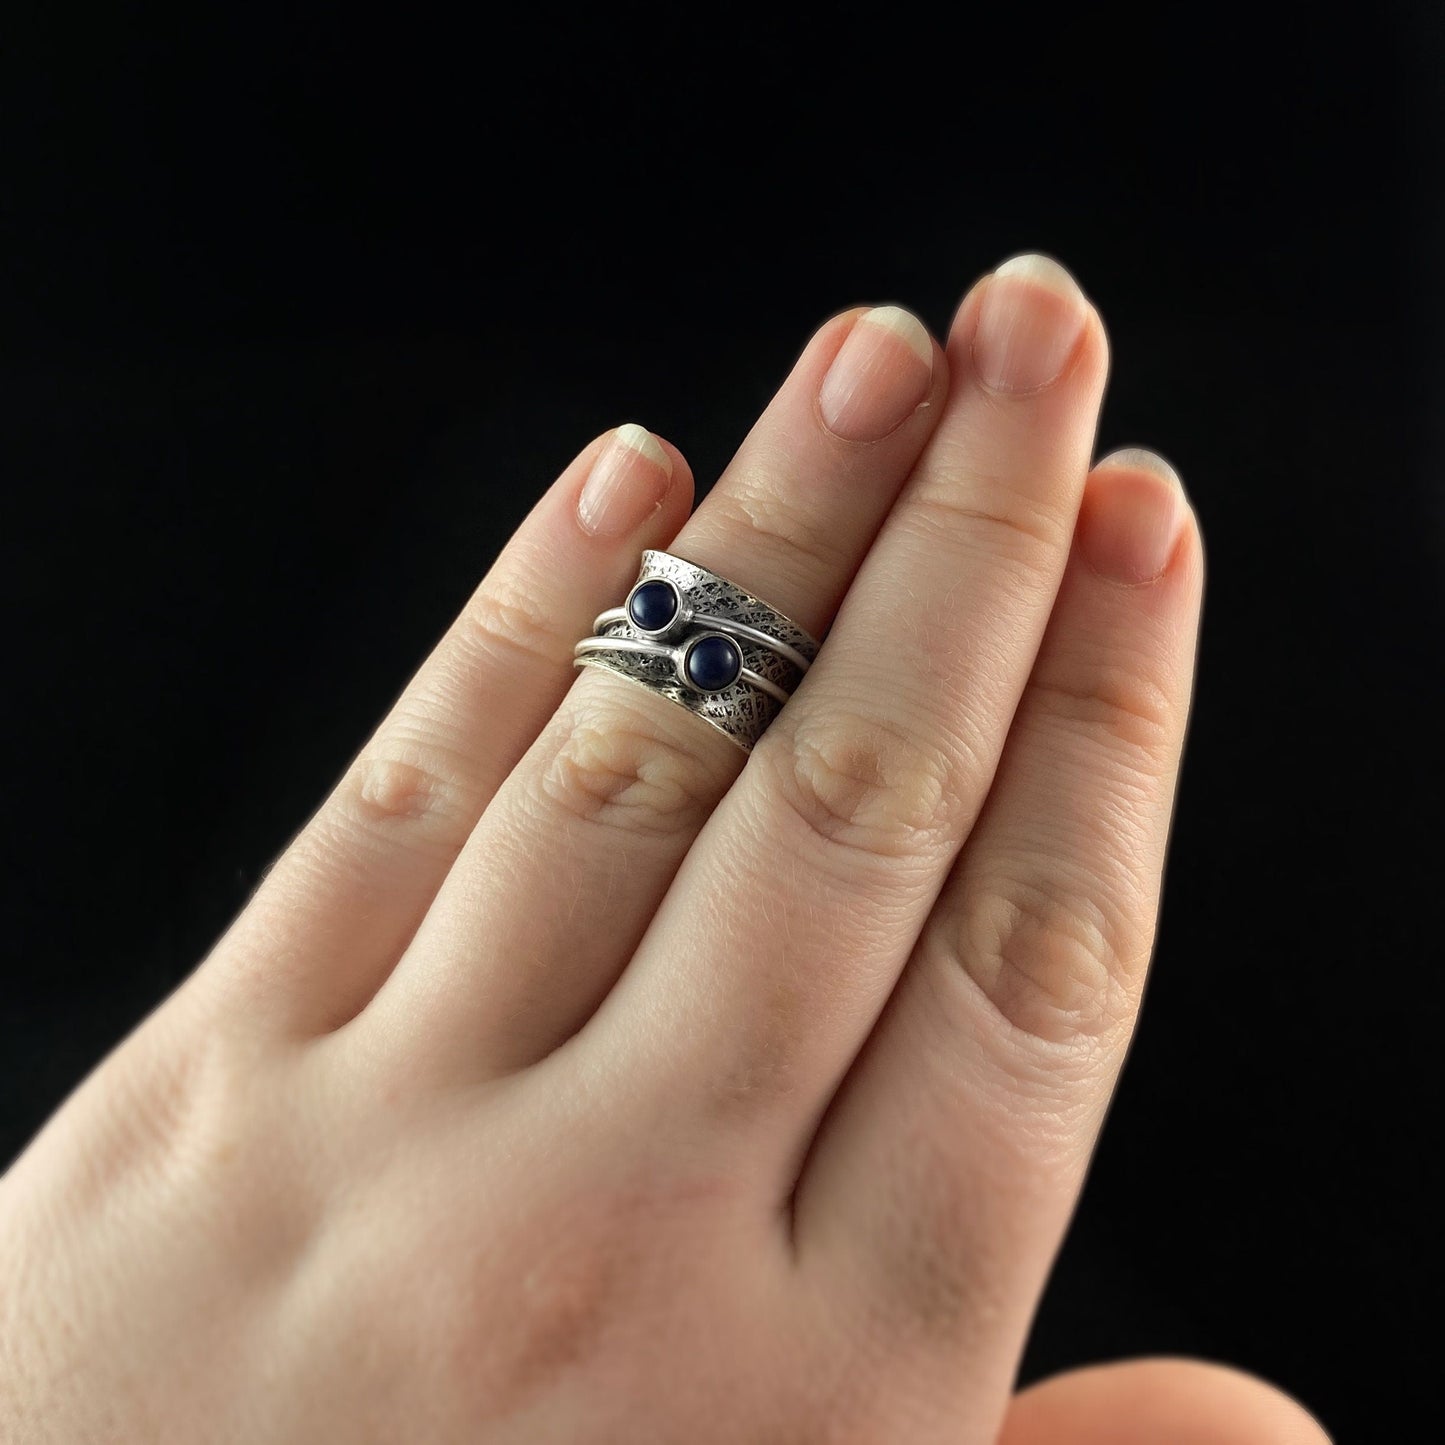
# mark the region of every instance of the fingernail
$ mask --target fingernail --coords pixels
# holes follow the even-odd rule
[[[1178,473],[1161,456],[1143,449],[1127,449],[1115,452],[1099,462],[1085,491],[1076,533],[1076,543],[1089,566],[1103,576],[1131,585],[1152,581],[1162,575],[1174,553],[1189,512]]]
[[[934,346],[920,319],[898,306],[881,306],[860,315],[825,376],[819,395],[820,412],[829,431],[847,441],[876,441],[898,427],[927,399],[931,385]]]
[[[672,461],[653,434],[635,423],[618,426],[596,459],[578,498],[578,518],[583,529],[591,535],[614,537],[626,535],[642,524],[660,505],[667,492],[672,474]]]
[[[1017,256],[1000,265],[986,282],[973,347],[975,366],[983,381],[998,392],[1029,392],[1046,386],[1063,372],[1087,323],[1088,306],[1082,291],[1066,269],[1050,258],[1035,253]]]

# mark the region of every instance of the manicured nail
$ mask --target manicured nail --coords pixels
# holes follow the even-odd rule
[[[927,399],[932,384],[933,346],[927,330],[918,318],[898,306],[881,306],[860,315],[824,378],[819,395],[819,408],[828,430],[845,440],[877,441],[898,427]]]
[[[1025,253],[1001,264],[986,281],[973,347],[975,366],[986,385],[1004,392],[1029,392],[1046,386],[1063,372],[1087,323],[1088,307],[1083,293],[1068,271],[1049,257]]]
[[[1142,448],[1116,451],[1098,463],[1083,496],[1076,536],[1077,545],[1089,566],[1102,575],[1131,585],[1152,581],[1162,575],[1176,549],[1189,512],[1178,473],[1163,458]]]
[[[628,422],[616,429],[596,459],[578,498],[578,517],[583,530],[595,536],[620,537],[632,532],[656,510],[667,493],[672,473],[672,461],[657,439],[642,426]]]

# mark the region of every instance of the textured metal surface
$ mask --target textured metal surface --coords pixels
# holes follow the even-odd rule
[[[576,665],[602,668],[633,680],[702,718],[749,752],[782,705],[742,680],[723,692],[712,694],[693,692],[679,680],[669,657],[600,650],[577,657]],[[810,660],[818,655],[818,642],[767,603],[704,568],[662,551],[645,551],[638,580],[661,576],[673,582],[694,612],[732,619],[781,640]],[[779,652],[739,638],[745,666],[790,693],[800,681],[800,670]],[[605,627],[600,637],[642,638],[625,616]]]
[[[676,677],[684,670],[679,663],[683,648],[621,635],[620,629],[614,636],[594,636],[582,640],[574,647],[574,658],[582,658],[592,654],[613,651],[640,658],[668,658]],[[781,705],[792,695],[774,681],[743,666],[739,678],[755,689],[759,689],[771,696]],[[687,682],[679,676],[679,680],[685,687]],[[699,636],[710,635],[705,632]]]

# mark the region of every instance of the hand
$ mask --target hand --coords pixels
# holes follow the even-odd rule
[[[1167,1363],[1081,1373],[1009,1400],[1023,1338],[1078,1189],[1132,1028],[1149,953],[1191,679],[1204,564],[1195,519],[1168,465],[1137,451],[1088,467],[1107,363],[1100,320],[1061,267],[1023,257],[979,282],[960,308],[944,352],[905,311],[849,312],[823,326],[707,501],[689,518],[692,477],[676,449],[631,426],[592,443],[547,493],[366,748],[201,968],[74,1095],[0,1185],[0,1439],[29,1442],[859,1442],[1320,1441],[1318,1428],[1283,1396],[1231,1372]],[[828,639],[819,661],[751,755],[683,709],[603,670],[572,675],[572,644],[628,590],[642,548],[663,546],[724,575]]]

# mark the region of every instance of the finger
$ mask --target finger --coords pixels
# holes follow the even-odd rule
[[[588,628],[600,602],[625,588],[635,571],[639,548],[666,545],[686,517],[692,494],[691,470],[676,449],[630,423],[593,441],[564,472],[511,539],[469,602],[321,808],[277,863],[196,981],[203,987],[243,988],[247,1015],[305,1035],[335,1027],[361,1009],[399,957],[484,807],[564,695],[575,637]]]
[[[590,668],[485,813],[405,961],[371,1010],[383,1040],[424,1028],[428,1066],[449,1074],[513,1069],[549,1053],[588,1017],[622,968],[697,830],[743,765],[742,751],[714,728],[634,683]],[[919,321],[897,307],[836,317],[815,337],[719,482],[678,537],[673,549],[766,600],[815,634],[822,631],[926,439],[945,386],[943,357]]]
[[[1079,1187],[1135,1016],[1152,942],[1175,784],[1186,726],[1204,569],[1198,528],[1171,469],[1159,459],[1137,451],[1105,461],[1089,479],[1067,576],[985,807],[883,1018],[815,1140],[794,1200],[797,1247],[821,1273],[847,1276],[876,1307],[939,1340],[948,1359],[966,1338],[972,1364],[1007,1377]]]
[[[1094,1366],[1055,1376],[1020,1393],[1011,1403],[997,1445],[1214,1445],[1330,1445],[1330,1439],[1318,1422],[1298,1403],[1268,1383],[1229,1367],[1182,1359],[1149,1359]]]
[[[824,652],[695,846],[627,976],[596,1022],[648,1041],[638,1066],[656,1079],[661,1096],[743,1141],[749,1161],[786,1195],[801,1147],[888,996],[982,800],[1044,628],[1068,550],[1106,373],[1106,348],[1099,320],[1063,267],[1034,257],[983,280],[962,306],[948,347],[955,384],[944,420],[847,597]]]

